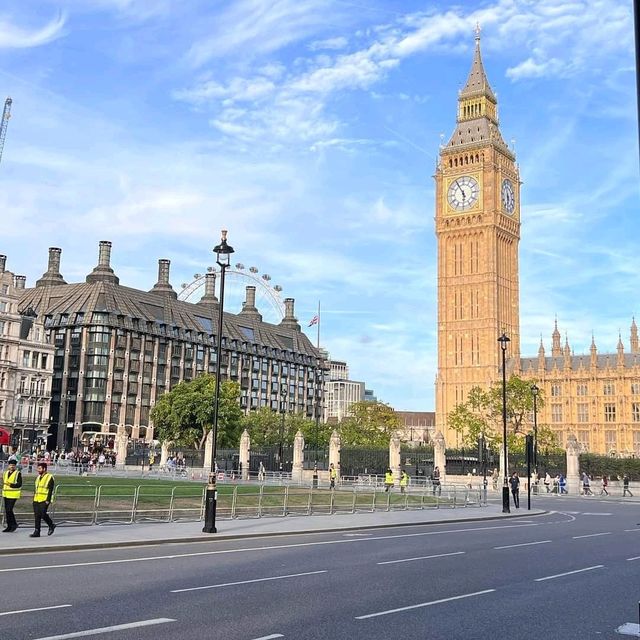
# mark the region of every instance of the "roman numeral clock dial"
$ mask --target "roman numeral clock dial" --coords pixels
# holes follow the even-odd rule
[[[465,211],[469,209],[478,201],[479,193],[479,185],[477,180],[471,176],[461,176],[451,182],[448,191],[447,196],[449,207],[456,211]]]

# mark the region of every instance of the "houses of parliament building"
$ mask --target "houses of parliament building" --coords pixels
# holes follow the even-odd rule
[[[537,355],[523,358],[520,349],[518,250],[521,226],[520,175],[514,152],[503,140],[499,127],[497,101],[487,79],[481,57],[479,31],[477,31],[474,57],[466,84],[459,93],[456,126],[451,138],[441,149],[435,173],[435,227],[437,239],[438,307],[438,370],[436,380],[436,431],[443,432],[448,448],[456,445],[456,434],[447,425],[448,414],[465,401],[472,386],[486,387],[502,380],[502,352],[496,339],[504,332],[510,339],[507,350],[507,375],[515,374],[537,385],[544,400],[538,412],[538,424],[548,426],[556,435],[560,446],[565,446],[568,435],[574,435],[584,451],[625,456],[640,455],[640,349],[635,319],[631,322],[628,345],[619,336],[616,353],[600,353],[593,337],[589,355],[575,356],[567,339],[562,343],[556,320],[549,351],[541,340]]]

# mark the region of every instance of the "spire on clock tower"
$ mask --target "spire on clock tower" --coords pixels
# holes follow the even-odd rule
[[[490,86],[483,67],[480,46],[480,27],[478,23],[475,32],[475,52],[470,72],[465,86],[459,94],[460,98],[482,95],[488,98],[495,105],[497,100]]]

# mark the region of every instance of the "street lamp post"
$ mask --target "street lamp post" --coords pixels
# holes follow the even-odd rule
[[[537,398],[539,391],[539,389],[535,383],[531,387],[531,392],[533,396],[533,411],[534,421],[533,444],[533,460],[534,472],[537,476],[538,472],[537,457]]]
[[[502,395],[503,405],[502,410],[503,432],[503,446],[504,472],[502,498],[503,506],[502,513],[510,513],[510,506],[508,482],[507,447],[507,403],[506,396],[506,354],[507,346],[511,339],[503,332],[498,339],[502,353]]]
[[[217,341],[216,360],[215,387],[214,416],[212,432],[212,444],[209,476],[206,491],[205,515],[203,533],[217,533],[215,524],[217,496],[215,466],[217,451],[217,438],[218,424],[222,349],[223,317],[225,277],[226,270],[230,265],[230,257],[234,250],[226,241],[227,231],[223,230],[220,244],[216,246],[213,250],[216,255],[216,261],[221,271],[220,298],[218,308]]]
[[[287,399],[288,393],[286,388],[282,386],[281,390],[281,394],[282,400],[281,399],[282,414],[280,431],[279,440],[279,449],[278,453],[279,457],[279,470],[281,477],[283,470],[283,442],[285,430],[285,422],[287,407]]]
[[[316,383],[314,392],[315,398],[315,431],[314,436],[315,456],[312,479],[312,488],[318,488],[318,450],[319,430],[321,406],[322,397],[320,384],[324,382],[322,377],[321,360],[318,358],[315,376],[315,383]]]

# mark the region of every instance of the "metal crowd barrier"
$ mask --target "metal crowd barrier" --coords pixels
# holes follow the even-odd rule
[[[441,492],[434,495],[432,490],[407,490],[402,494],[397,488],[387,492],[374,488],[351,487],[332,490],[283,485],[218,485],[217,518],[227,519],[344,514],[363,512],[455,508],[485,505],[482,490],[455,485],[442,485]],[[167,487],[149,485],[129,486],[110,484],[95,486],[62,483],[55,486],[50,512],[58,524],[77,525],[131,524],[138,522],[154,522],[200,521],[204,518],[205,502],[205,486],[196,484]],[[22,524],[32,521],[31,502],[32,492],[25,490],[17,504],[16,515]]]

